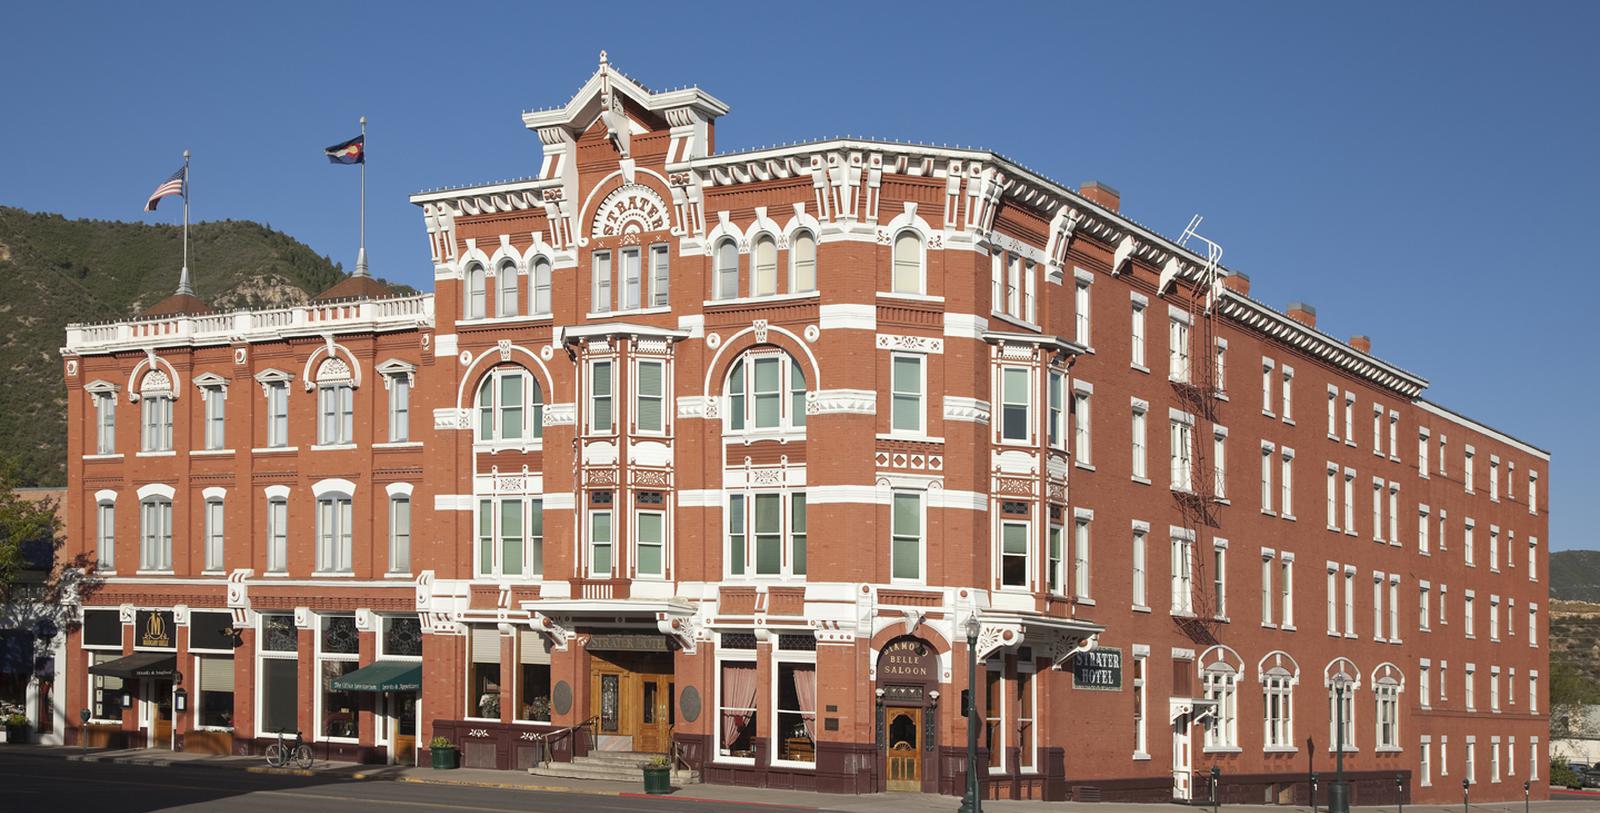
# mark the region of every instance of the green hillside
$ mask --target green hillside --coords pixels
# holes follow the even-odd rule
[[[1552,599],[1600,603],[1600,550],[1569,550],[1552,553],[1550,559],[1550,591]]]
[[[127,318],[174,292],[182,259],[181,227],[67,218],[0,206],[0,356],[0,368],[7,374],[0,392],[0,455],[17,460],[22,485],[59,485],[64,483],[65,399],[59,350],[65,339],[64,326],[71,322],[95,322]],[[196,223],[190,229],[190,267],[197,295],[220,309],[285,306],[302,302],[344,277],[340,266],[286,235],[249,220]]]

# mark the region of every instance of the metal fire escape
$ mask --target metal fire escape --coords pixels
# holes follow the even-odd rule
[[[1213,557],[1202,552],[1202,530],[1220,527],[1217,514],[1221,496],[1212,448],[1219,391],[1218,349],[1216,341],[1215,314],[1221,283],[1219,264],[1223,247],[1195,231],[1204,218],[1196,213],[1176,243],[1184,248],[1193,240],[1204,246],[1206,260],[1199,277],[1187,289],[1187,310],[1190,326],[1191,372],[1187,381],[1171,381],[1180,409],[1193,416],[1191,490],[1172,490],[1182,526],[1191,534],[1193,617],[1174,616],[1177,625],[1195,644],[1214,645],[1220,621],[1214,594]],[[1179,279],[1173,284],[1181,288]]]

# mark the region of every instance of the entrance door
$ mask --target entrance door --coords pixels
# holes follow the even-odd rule
[[[891,708],[886,711],[887,751],[886,790],[893,791],[920,792],[921,788],[921,766],[918,719],[921,713],[921,709],[901,708]]]
[[[671,701],[674,694],[674,682],[672,676],[658,675],[640,675],[638,682],[640,720],[635,741],[635,750],[642,752],[663,753],[669,751],[673,719],[673,705]]]
[[[416,734],[415,727],[417,696],[415,692],[392,692],[380,694],[378,698],[378,720],[377,744],[387,746],[389,764],[414,765],[416,756]]]
[[[1191,720],[1189,714],[1181,714],[1173,724],[1172,741],[1173,799],[1179,801],[1188,801],[1193,798],[1192,777],[1192,751]]]
[[[172,697],[173,689],[171,681],[150,679],[142,682],[140,721],[147,735],[146,748],[170,749],[172,745]]]

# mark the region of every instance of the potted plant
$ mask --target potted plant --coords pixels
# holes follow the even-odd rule
[[[3,719],[7,742],[11,744],[25,744],[30,741],[28,720],[24,714],[14,711],[5,715]]]
[[[442,770],[459,768],[459,752],[449,740],[442,736],[435,736],[429,742],[429,748],[432,768]]]
[[[671,787],[670,783],[671,767],[670,760],[664,755],[655,755],[642,765],[644,790],[645,794],[665,794],[670,793]]]

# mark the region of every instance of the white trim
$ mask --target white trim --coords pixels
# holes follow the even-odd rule
[[[353,499],[356,488],[356,484],[348,480],[340,478],[326,478],[311,485],[314,498],[319,499],[328,494],[336,494],[346,496]]]
[[[396,482],[386,485],[386,493],[391,498],[398,496],[412,497],[414,487],[411,483]]]
[[[107,489],[102,489],[95,492],[95,505],[114,504],[118,494],[115,490]]]
[[[267,499],[272,500],[276,499],[285,500],[290,496],[290,487],[283,485],[266,486],[263,490]]]
[[[170,501],[174,498],[176,491],[173,486],[160,483],[149,483],[139,488],[136,493],[141,502],[153,496],[160,496]]]
[[[224,487],[213,486],[202,489],[202,498],[208,501],[215,500],[222,500],[226,499],[227,491]]]

